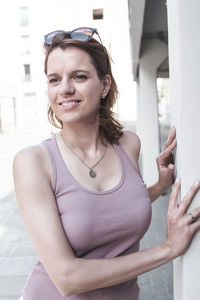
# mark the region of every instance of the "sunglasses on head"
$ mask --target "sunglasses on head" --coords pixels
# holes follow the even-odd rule
[[[70,31],[66,31],[60,30],[54,31],[49,33],[44,36],[45,41],[45,45],[51,45],[55,37],[57,41],[61,41],[64,39],[69,37],[74,40],[80,41],[87,42],[92,39],[93,35],[96,33],[98,36],[103,47],[103,45],[102,41],[98,33],[96,28],[85,27],[81,27]]]
[[[101,43],[102,47],[105,57],[107,65],[107,69],[108,67],[108,63],[107,54],[105,50],[101,39],[96,28],[84,27],[79,27],[81,28],[77,28],[71,31],[66,31],[60,30],[54,31],[49,33],[44,36],[45,44],[45,45],[50,46],[53,42],[53,41],[57,42],[61,42],[63,39],[71,37],[70,38],[73,40],[82,41],[82,42],[86,42],[90,41],[95,33],[97,34]]]

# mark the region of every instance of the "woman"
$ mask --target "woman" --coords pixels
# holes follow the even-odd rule
[[[159,181],[147,189],[141,177],[138,164],[140,145],[139,138],[132,132],[124,130],[111,111],[117,95],[117,88],[111,70],[110,61],[105,47],[93,38],[97,31],[91,28],[80,28],[70,32],[56,31],[45,36],[45,71],[48,81],[48,95],[50,104],[48,115],[51,122],[62,130],[40,144],[25,148],[16,154],[13,165],[16,196],[23,219],[39,258],[28,279],[22,295],[24,300],[46,299],[50,300],[71,299],[137,300],[139,293],[137,282],[137,276],[160,266],[185,252],[194,234],[200,227],[200,222],[195,220],[200,214],[200,208],[194,209],[190,215],[185,212],[199,188],[199,182],[194,183],[179,206],[177,200],[180,188],[180,179],[175,182],[170,198],[166,239],[160,244],[147,250],[139,251],[139,242],[148,228],[151,217],[151,203],[173,184],[174,165],[172,159],[172,152],[176,145],[175,128],[171,129],[167,143],[157,160],[159,175]],[[27,167],[21,173],[22,164]]]

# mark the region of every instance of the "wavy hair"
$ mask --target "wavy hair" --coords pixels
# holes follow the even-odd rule
[[[44,71],[47,76],[47,66],[48,58],[50,54],[54,49],[59,48],[63,50],[69,47],[76,47],[82,49],[90,55],[93,64],[97,72],[99,79],[102,80],[108,74],[111,78],[111,87],[106,97],[101,99],[99,109],[99,129],[101,136],[103,136],[111,143],[118,143],[119,139],[123,134],[123,126],[118,120],[116,114],[111,110],[116,102],[118,94],[117,86],[114,78],[112,74],[111,65],[111,58],[106,48],[101,44],[93,38],[89,42],[85,42],[69,39],[71,38],[65,38],[61,40],[54,38],[50,46],[44,45],[45,53]],[[51,124],[56,127],[62,129],[63,127],[63,123],[55,114],[50,105],[49,104],[48,111],[48,119]]]

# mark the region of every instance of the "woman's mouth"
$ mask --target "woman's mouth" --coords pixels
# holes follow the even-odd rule
[[[62,108],[66,110],[66,109],[70,109],[74,107],[77,107],[81,101],[82,100],[68,100],[68,101],[61,103],[58,104],[62,107]]]

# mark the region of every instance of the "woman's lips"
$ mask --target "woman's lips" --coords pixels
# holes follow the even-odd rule
[[[78,106],[81,101],[79,100],[68,100],[68,101],[61,103],[58,104],[64,109],[67,110]]]

